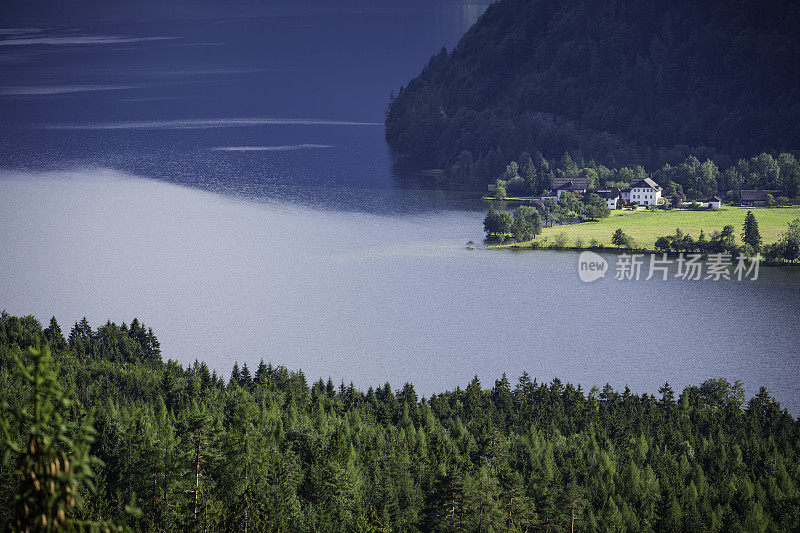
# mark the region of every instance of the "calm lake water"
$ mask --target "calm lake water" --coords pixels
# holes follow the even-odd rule
[[[742,380],[751,395],[763,384],[796,415],[800,410],[800,348],[800,271],[764,268],[757,282],[715,282],[578,280],[577,253],[466,251],[466,241],[480,241],[484,205],[470,192],[436,190],[425,177],[394,169],[383,139],[382,119],[389,92],[404,83],[443,45],[450,47],[486,6],[472,3],[403,2],[401,9],[387,3],[258,7],[222,14],[206,3],[171,11],[147,5],[130,13],[103,11],[72,13],[14,11],[0,30],[0,258],[0,307],[14,314],[33,314],[46,322],[54,313],[65,329],[85,315],[95,325],[138,317],[157,332],[165,355],[188,365],[196,358],[227,374],[234,361],[254,367],[260,358],[306,372],[307,377],[353,380],[358,387],[412,381],[421,395],[465,385],[476,373],[488,386],[505,371],[513,381],[523,370],[542,381],[558,378],[589,387],[606,383],[652,394],[668,379],[677,389],[715,376]]]

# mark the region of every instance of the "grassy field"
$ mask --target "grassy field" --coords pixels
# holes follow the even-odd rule
[[[637,248],[651,249],[658,237],[673,234],[677,228],[697,239],[701,228],[708,239],[714,231],[721,230],[724,225],[734,225],[738,243],[747,210],[752,210],[756,218],[764,244],[776,242],[786,230],[788,223],[800,217],[800,207],[770,208],[746,208],[725,206],[718,211],[689,211],[685,210],[655,211],[613,211],[609,217],[595,222],[588,222],[543,229],[542,234],[535,240],[541,245],[552,243],[556,236],[563,232],[566,236],[567,246],[577,246],[575,241],[582,240],[582,246],[589,246],[592,239],[605,246],[612,246],[611,239],[613,232],[620,228],[634,239]],[[506,245],[502,247],[512,247],[515,245]]]

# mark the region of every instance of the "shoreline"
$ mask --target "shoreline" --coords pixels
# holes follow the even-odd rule
[[[552,247],[548,245],[540,246],[534,241],[525,241],[520,243],[485,245],[484,249],[488,250],[499,251],[509,250],[514,251],[521,251],[525,250],[534,251],[576,252],[590,251],[598,253],[608,253],[616,255],[629,254],[653,254],[660,255],[666,253],[655,249],[645,248],[623,248],[600,246],[592,246],[578,247],[574,246],[556,247]],[[779,261],[768,261],[762,258],[760,262],[760,266],[767,266],[800,267],[800,261],[795,262]],[[705,260],[710,255],[714,254],[695,252],[666,252],[667,257],[674,258],[682,254],[686,255],[691,254],[700,254]],[[733,259],[737,258],[734,254]]]

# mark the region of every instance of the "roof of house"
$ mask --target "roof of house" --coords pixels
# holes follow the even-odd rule
[[[741,197],[742,201],[746,202],[751,201],[766,201],[767,194],[774,196],[780,195],[781,191],[779,190],[771,190],[761,189],[759,190],[741,190]]]
[[[615,187],[614,188],[600,189],[595,191],[600,197],[608,199],[614,199],[619,197],[620,193],[620,189]]]
[[[721,198],[718,196],[713,196],[706,201],[711,202],[721,202]]]
[[[645,179],[638,180],[631,184],[631,188],[651,188],[657,191],[662,189],[655,181],[650,178],[643,178]]]
[[[581,176],[568,178],[562,176],[558,176],[553,178],[553,188],[557,190],[584,190],[588,188],[588,179],[586,176],[580,177]]]
[[[587,188],[585,181],[578,180],[577,183],[573,181],[568,181],[557,187],[554,189],[565,191],[585,191]]]

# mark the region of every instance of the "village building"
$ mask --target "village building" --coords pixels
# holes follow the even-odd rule
[[[661,196],[662,189],[656,182],[649,178],[644,178],[646,179],[639,180],[631,184],[630,201],[637,204],[647,206],[656,206]]]
[[[621,200],[620,189],[616,187],[611,188],[599,189],[595,192],[606,201],[607,205],[610,210],[615,210],[621,207]]]
[[[761,189],[759,190],[741,190],[741,204],[744,206],[765,206],[768,204],[767,195],[771,195],[774,199],[782,194],[782,190],[773,190]]]
[[[563,176],[557,176],[553,178],[553,190],[567,190],[571,192],[577,192],[584,193],[588,188],[588,178],[585,176],[567,177]]]
[[[707,200],[708,208],[711,209],[720,209],[722,200],[719,196],[715,196]]]
[[[549,191],[545,191],[541,194],[540,199],[542,201],[553,200],[557,200],[559,197],[556,190],[551,190]]]
[[[564,192],[569,192],[577,195],[581,195],[585,193],[587,189],[585,185],[576,184],[570,181],[565,184],[561,187],[557,189],[557,196],[559,200]]]

